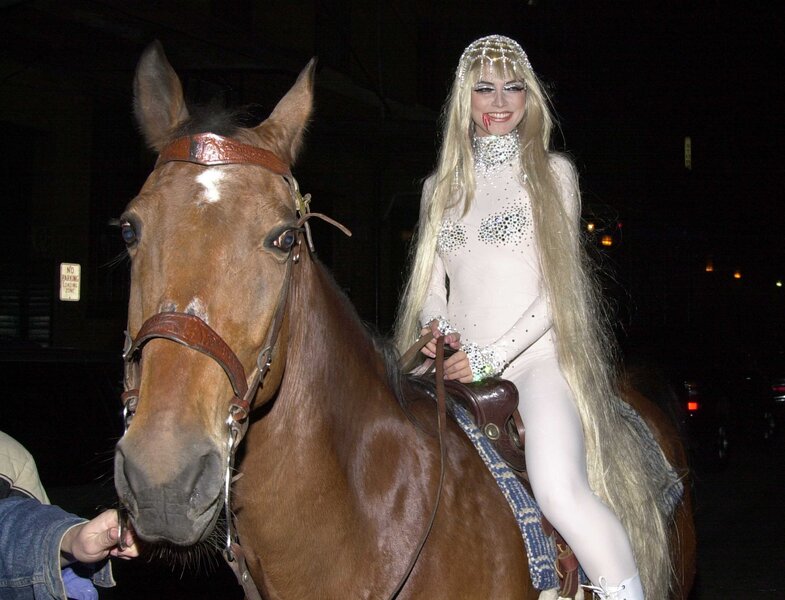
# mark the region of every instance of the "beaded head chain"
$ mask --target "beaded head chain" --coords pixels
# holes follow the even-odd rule
[[[479,39],[471,43],[462,54],[455,74],[463,86],[467,72],[476,61],[480,61],[480,79],[487,75],[492,76],[498,67],[501,75],[516,66],[532,71],[532,67],[526,54],[518,42],[508,37],[499,35],[491,35]]]

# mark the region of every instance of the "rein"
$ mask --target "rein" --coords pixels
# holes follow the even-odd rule
[[[445,471],[445,455],[444,438],[446,431],[446,394],[444,380],[444,337],[440,336],[436,341],[435,378],[437,405],[438,436],[440,455],[440,463],[439,480],[434,503],[428,523],[413,553],[402,578],[390,596],[390,600],[396,599],[408,580],[418,560],[433,527],[440,503],[443,487]],[[433,333],[428,333],[420,338],[403,356],[400,362],[406,372],[421,348],[425,346],[433,337]]]

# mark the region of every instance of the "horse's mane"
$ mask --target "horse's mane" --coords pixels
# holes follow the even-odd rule
[[[387,383],[401,408],[406,412],[407,400],[404,390],[404,381],[407,377],[400,368],[400,355],[392,339],[380,333],[374,324],[364,320],[359,315],[355,306],[335,279],[333,273],[319,258],[317,254],[311,254],[311,258],[315,267],[327,289],[334,297],[330,304],[334,307],[341,306],[345,317],[355,322],[359,330],[366,335],[376,353],[382,361]]]
[[[376,329],[369,324],[364,323],[374,345],[375,350],[382,360],[384,365],[388,383],[398,402],[401,406],[405,406],[405,399],[402,388],[402,384],[404,377],[400,367],[400,355],[392,339],[384,336],[374,330]]]
[[[248,109],[243,107],[232,109],[223,106],[216,101],[201,105],[189,106],[189,118],[182,123],[170,134],[169,141],[180,137],[208,132],[225,137],[233,137],[254,118]]]

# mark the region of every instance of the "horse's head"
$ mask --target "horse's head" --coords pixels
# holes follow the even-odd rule
[[[160,155],[155,169],[122,216],[122,233],[132,264],[128,322],[129,344],[126,379],[133,419],[117,447],[115,469],[117,491],[142,539],[188,545],[201,541],[210,533],[223,507],[225,474],[230,450],[228,425],[241,420],[254,396],[258,405],[271,397],[282,376],[286,348],[273,342],[287,331],[286,318],[278,307],[283,302],[293,255],[299,240],[295,202],[298,192],[287,170],[297,154],[312,105],[313,60],[266,120],[254,129],[238,128],[219,121],[200,123],[188,114],[179,80],[157,43],[146,49],[137,68],[135,83],[135,111],[146,140]],[[272,344],[274,359],[258,395],[253,375],[262,348]]]

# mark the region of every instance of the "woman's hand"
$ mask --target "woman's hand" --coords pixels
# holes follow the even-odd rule
[[[426,356],[433,359],[436,355],[436,340],[443,336],[443,332],[439,330],[439,320],[434,318],[428,325],[419,332],[421,336],[431,332],[434,338],[420,350]],[[455,350],[460,349],[460,333],[456,332],[452,332],[443,337],[445,345]],[[446,367],[450,359],[444,362]]]
[[[118,547],[119,530],[118,514],[116,510],[107,510],[90,521],[82,523],[68,530],[63,537],[61,544],[61,567],[75,561],[88,564],[100,561],[110,555],[116,557],[127,559],[133,558],[139,555],[134,532],[130,528],[123,531],[123,550]]]
[[[460,349],[446,360],[444,366],[444,378],[448,380],[457,380],[462,383],[471,383],[473,380],[473,375],[467,354]]]
[[[439,319],[434,319],[426,327],[421,330],[420,335],[424,335],[428,333],[433,334],[433,339],[426,345],[422,348],[421,352],[426,356],[435,360],[436,354],[437,339],[443,335],[445,346],[457,351],[444,360],[444,378],[448,380],[457,380],[462,383],[468,383],[472,381],[473,377],[469,361],[466,353],[460,350],[461,345],[460,341],[461,337],[459,332],[451,332],[445,335],[439,328]]]

